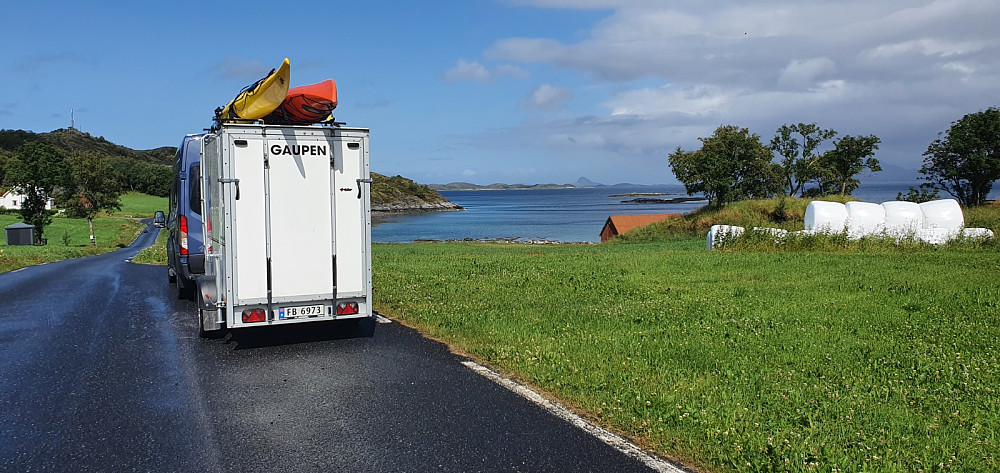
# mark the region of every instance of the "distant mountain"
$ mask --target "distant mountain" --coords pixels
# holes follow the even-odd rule
[[[585,177],[580,177],[577,181],[575,185],[577,187],[597,187],[604,186],[604,184],[594,182]]]
[[[882,163],[881,166],[883,170],[880,172],[872,173],[867,170],[858,177],[862,183],[895,183],[918,182],[921,176],[916,169],[908,169],[897,165]]]
[[[465,182],[455,182],[447,184],[431,184],[427,187],[439,191],[476,191],[499,190],[525,190],[554,189],[575,188],[574,184],[536,184],[532,185],[495,183],[484,186]]]

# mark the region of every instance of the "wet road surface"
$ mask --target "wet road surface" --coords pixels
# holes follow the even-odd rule
[[[223,340],[198,339],[194,302],[178,300],[162,266],[138,265],[126,261],[155,239],[156,229],[149,229],[131,247],[107,254],[31,267],[0,275],[0,471],[594,471],[603,472],[650,471],[643,465],[469,369],[444,347],[397,323],[305,325],[236,333]]]

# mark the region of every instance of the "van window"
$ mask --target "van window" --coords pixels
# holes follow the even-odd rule
[[[189,183],[189,202],[190,208],[196,215],[201,215],[201,186],[200,165],[195,165],[190,168],[190,172],[188,177]]]

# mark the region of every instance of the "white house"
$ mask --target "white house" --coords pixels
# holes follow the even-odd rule
[[[5,192],[0,198],[0,208],[13,209],[20,209],[26,197],[15,189],[12,189]],[[48,198],[46,204],[46,209],[51,210],[54,205],[54,198]]]

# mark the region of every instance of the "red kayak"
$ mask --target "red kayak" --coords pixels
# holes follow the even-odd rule
[[[328,79],[318,83],[296,87],[289,89],[284,100],[275,111],[263,118],[264,122],[270,124],[311,124],[325,120],[337,106],[337,89],[334,80]]]

